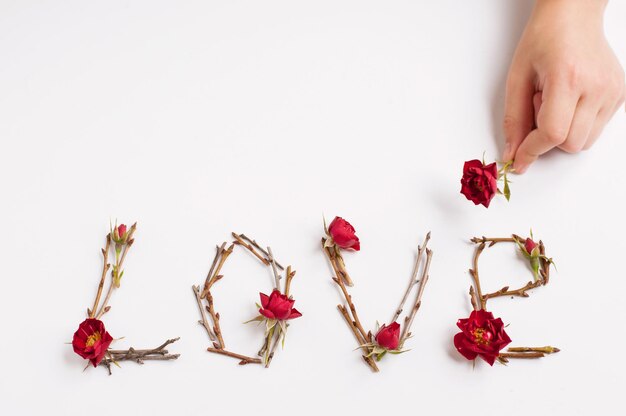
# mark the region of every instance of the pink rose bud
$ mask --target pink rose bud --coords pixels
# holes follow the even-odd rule
[[[117,233],[120,239],[123,239],[125,235],[127,230],[127,226],[124,224],[120,224],[117,228]]]
[[[537,242],[536,244],[531,238],[527,238],[524,245],[526,251],[530,256],[532,252],[537,246]]]
[[[388,350],[395,350],[399,347],[400,337],[400,326],[396,321],[387,326],[384,324],[379,330],[376,336],[376,343],[380,346]]]

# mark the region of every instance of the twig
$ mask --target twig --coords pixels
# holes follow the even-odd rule
[[[202,320],[198,322],[205,328],[211,341],[217,341],[217,338],[210,326],[207,319],[200,295],[200,291],[199,287],[194,285],[192,288],[201,314]]]
[[[210,287],[214,282],[212,282],[213,273],[218,261],[225,249],[224,248],[227,243],[223,242],[221,246],[216,246],[216,253],[212,262],[211,266],[204,283],[203,289],[200,295],[200,298],[204,298],[206,294]]]
[[[350,276],[347,271],[344,260],[339,247],[335,245],[333,249],[335,256],[335,260],[340,270],[340,275],[336,277],[341,277],[347,286],[353,286],[353,282]]]
[[[341,279],[334,277],[333,281],[338,284],[341,289],[343,296],[349,307],[352,317],[355,326],[358,330],[365,342],[369,342],[371,340],[368,336],[361,323],[359,318],[354,304],[351,297],[347,291],[346,287],[344,283]]]
[[[272,338],[275,338],[272,345],[268,355],[267,355],[265,364],[265,368],[269,368],[269,366],[273,358],[275,351],[277,347],[280,342],[280,338],[282,329],[278,325],[278,330],[277,330]]]
[[[89,317],[93,318],[98,310],[99,301],[102,293],[106,275],[111,266],[108,262],[108,255],[110,246],[111,238],[110,234],[107,234],[106,239],[106,243],[105,248],[101,250],[103,257],[103,268],[100,282],[98,288],[96,297],[92,308],[89,312]]]
[[[279,291],[281,291],[280,278],[274,259],[272,251],[270,247],[268,245],[267,250],[269,254],[269,261],[274,276],[275,284],[275,289]]]
[[[560,352],[560,349],[555,347],[549,346],[545,346],[543,347],[511,347],[506,350],[509,352],[538,352],[546,354],[551,354]]]
[[[248,242],[262,253],[268,258],[270,254],[259,245],[256,241],[249,238],[244,234],[240,234],[239,237],[244,240]],[[285,270],[285,269],[279,262],[274,259],[277,267],[281,270]]]
[[[247,249],[254,255],[264,264],[268,266],[270,265],[270,261],[266,258],[261,255],[255,250],[253,246],[244,241],[242,237],[237,234],[233,232],[231,234],[236,241],[235,243],[244,247]]]
[[[430,232],[428,232],[422,245],[418,247],[417,257],[415,263],[414,268],[409,285],[403,296],[403,297],[391,321],[395,323],[402,312],[405,303],[413,287],[417,284],[419,280],[418,278],[419,268],[421,261],[423,252],[427,245],[430,239]]]
[[[202,298],[205,298],[210,290],[213,284],[223,277],[219,274],[225,262],[232,252],[234,248],[234,244],[232,244],[225,250],[221,247],[218,251],[218,258],[217,264],[211,276],[205,283],[205,287],[202,293]]]
[[[421,300],[425,286],[429,278],[429,270],[431,262],[432,256],[432,250],[426,248],[426,262],[420,279],[420,283],[414,304],[412,309],[410,315],[405,318],[405,322],[401,338],[400,338],[402,343],[406,338],[410,336],[410,329],[412,325],[417,312],[421,305]]]
[[[127,242],[123,247],[121,258],[116,264],[111,272],[111,283],[107,291],[106,295],[99,312],[96,315],[96,319],[100,319],[104,313],[108,312],[111,308],[107,306],[109,302],[114,289],[116,288],[116,279],[118,279],[121,274],[123,270],[123,264],[127,254],[134,242],[134,238],[133,240],[132,237],[136,228],[136,224],[135,222],[128,232],[129,233]]]
[[[373,359],[368,355],[371,351],[367,345],[367,341],[362,335],[357,328],[354,321],[351,318],[346,308],[342,305],[338,305],[338,309],[355,336],[359,344],[360,348],[364,351],[363,358],[367,365],[375,372],[379,372],[379,368]]]
[[[214,307],[214,303],[212,295],[209,290],[206,295],[208,306],[206,306],[206,310],[210,315],[214,324],[213,329],[218,340],[219,345],[215,347],[221,348],[221,349],[225,348],[225,344],[223,339],[219,322],[220,318],[219,313],[216,313]]]
[[[485,242],[481,242],[475,251],[473,261],[473,269],[470,269],[469,272],[473,279],[475,287],[476,304],[480,305],[480,309],[485,309],[486,305],[486,301],[483,297],[478,274],[478,259],[485,247]]]
[[[293,272],[290,265],[288,265],[286,270],[286,274],[285,293],[284,291],[285,296],[289,297],[290,295],[290,289],[291,283],[297,271],[293,270]]]
[[[513,352],[508,352],[502,353],[502,351],[499,355],[499,357],[506,359],[512,359],[510,358],[519,359],[526,359],[541,358],[545,356],[545,354],[540,352],[517,353]]]
[[[169,354],[165,347],[181,339],[177,337],[178,338],[169,339],[159,346],[153,349],[142,349],[138,350],[131,347],[126,350],[107,350],[107,357],[100,362],[100,365],[105,366],[111,375],[111,364],[114,364],[120,361],[134,361],[140,364],[144,364],[144,361],[161,360],[176,360],[181,354]]]
[[[239,354],[222,349],[208,347],[207,351],[235,358],[240,360],[239,365],[252,364],[262,364],[262,360],[259,358],[254,358]]]
[[[542,285],[542,280],[538,280],[534,282],[529,281],[526,285],[518,289],[513,290],[509,290],[508,285],[499,290],[495,292],[486,294],[483,297],[485,304],[488,299],[505,296],[511,296],[528,297],[527,289],[528,290],[535,288]]]
[[[490,243],[488,247],[491,247],[497,243],[500,242],[516,242],[516,239],[514,237],[496,238],[489,238],[482,236],[484,237],[475,237],[470,240],[472,242],[476,244],[483,244]]]

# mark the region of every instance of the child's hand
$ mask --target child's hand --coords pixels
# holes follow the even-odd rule
[[[514,169],[521,174],[541,155],[555,147],[573,153],[589,148],[597,139],[605,125],[625,100],[624,72],[605,38],[603,31],[603,16],[606,0],[537,0],[535,8],[519,43],[510,68],[507,81],[504,126],[506,145],[503,157],[505,161],[515,159]]]

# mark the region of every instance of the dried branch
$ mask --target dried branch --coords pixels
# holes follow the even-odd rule
[[[379,368],[373,359],[369,356],[371,349],[366,345],[367,341],[356,327],[355,323],[350,316],[346,308],[342,305],[338,305],[338,309],[355,336],[360,347],[364,351],[363,358],[366,364],[375,372],[379,372]]]
[[[240,360],[239,365],[254,364],[262,364],[262,360],[259,358],[254,358],[239,354],[222,349],[218,348],[214,348],[208,347],[207,351],[214,353],[223,355],[238,359]]]
[[[119,260],[116,255],[116,263],[111,273],[111,282],[104,300],[100,309],[94,318],[99,319],[103,316],[102,315],[110,310],[108,303],[109,302],[114,289],[116,288],[116,279],[119,279],[123,270],[123,265],[127,254],[134,242],[133,236],[136,229],[136,222],[130,228],[126,237],[127,242],[123,244],[121,257]]]
[[[429,270],[431,262],[432,256],[432,250],[426,248],[426,262],[420,279],[420,283],[414,304],[412,309],[410,315],[405,318],[404,327],[402,331],[401,342],[403,342],[411,335],[410,330],[414,320],[415,316],[421,305],[421,300],[425,286],[429,278]]]
[[[205,329],[211,341],[217,341],[217,338],[210,325],[208,322],[205,312],[204,306],[203,306],[199,287],[194,285],[192,288],[201,314],[202,320],[198,321]]]
[[[278,272],[271,248],[268,245],[267,250],[269,254],[269,261],[274,276],[275,284],[275,289],[279,291],[281,291],[280,279],[282,279],[281,278]]]
[[[428,232],[422,245],[418,247],[417,255],[413,271],[409,285],[403,296],[403,297],[391,321],[391,322],[395,322],[403,311],[404,305],[412,289],[419,281],[418,276],[421,261],[423,253],[430,239],[430,232]]]
[[[289,297],[290,295],[290,289],[291,283],[296,273],[295,269],[292,272],[291,265],[287,266],[286,274],[285,293],[284,291],[285,296]]]
[[[245,235],[240,233],[239,237],[249,243],[262,253],[264,255],[268,258],[269,258],[270,254],[265,250],[254,240],[249,238]],[[281,270],[285,270],[285,268],[278,262],[274,259],[275,262],[277,267]]]
[[[545,346],[543,347],[510,347],[506,350],[509,352],[538,352],[546,354],[551,354],[560,352],[560,349],[555,347],[549,346]]]
[[[221,246],[216,246],[216,253],[212,262],[211,266],[204,283],[203,289],[200,295],[200,298],[204,298],[206,294],[210,287],[214,282],[212,282],[213,273],[218,262],[222,255],[225,250],[226,242],[223,242]]]
[[[210,268],[214,271],[210,275],[205,282],[205,286],[201,295],[202,298],[206,298],[208,293],[211,289],[212,285],[222,278],[222,275],[219,274],[225,262],[232,252],[234,248],[234,244],[231,244],[227,249],[223,249],[225,242],[218,250],[216,257],[217,261],[216,262],[215,268]]]
[[[352,315],[352,320],[355,326],[365,342],[370,342],[371,339],[366,332],[361,324],[360,320],[357,313],[356,308],[352,300],[351,295],[347,291],[346,287],[344,283],[341,279],[334,277],[333,280],[339,286]]]
[[[153,349],[141,349],[137,350],[132,347],[126,350],[107,350],[107,357],[102,360],[99,365],[106,367],[111,375],[111,365],[121,361],[134,361],[142,365],[144,361],[163,360],[176,360],[181,354],[169,354],[165,347],[181,339],[177,337],[178,338],[169,339],[159,346]]]
[[[88,312],[89,317],[93,318],[98,310],[99,303],[103,289],[105,281],[106,275],[111,266],[108,262],[108,256],[111,240],[110,234],[107,234],[106,239],[106,243],[105,248],[101,250],[103,257],[103,268],[100,281],[98,288],[96,297],[94,301],[93,307]]]
[[[221,349],[225,348],[225,344],[223,339],[219,322],[220,318],[220,314],[215,312],[214,305],[213,296],[209,290],[206,295],[208,306],[205,307],[210,316],[214,324],[213,330],[218,340],[218,345],[213,344],[217,348],[221,348]]]
[[[247,249],[254,255],[264,264],[268,267],[270,265],[270,261],[266,258],[257,252],[252,245],[247,243],[241,236],[233,232],[231,234],[236,241],[235,244],[241,245]]]

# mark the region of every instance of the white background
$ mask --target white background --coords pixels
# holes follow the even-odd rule
[[[531,1],[334,2],[1,1],[0,8],[0,183],[1,190],[0,285],[0,410],[5,414],[221,414],[244,413],[315,414],[323,412],[394,414],[618,414],[626,378],[624,347],[624,200],[626,193],[623,165],[626,118],[620,110],[592,151],[573,156],[556,151],[539,161],[525,176],[514,178],[512,202],[496,199],[489,210],[474,206],[459,194],[462,162],[472,158],[496,159],[502,148],[503,83],[512,53],[530,11]],[[243,232],[273,247],[277,258],[299,270],[292,289],[302,317],[292,323],[286,345],[267,370],[206,353],[207,335],[197,323],[198,313],[190,285],[203,282],[216,244],[228,239],[230,231]],[[466,242],[474,235],[526,234],[531,226],[559,267],[550,284],[524,299],[493,301],[489,306],[510,325],[507,330],[516,345],[557,345],[563,352],[541,360],[490,366],[463,360],[452,346],[456,320],[469,314],[468,287],[472,247]],[[340,298],[319,245],[323,216],[343,215],[356,226],[364,249],[345,258],[357,284],[352,292],[366,326],[390,319],[408,281],[416,243],[431,229],[434,255],[430,281],[405,355],[385,357],[379,374],[371,373],[354,350],[357,344],[335,308]],[[95,294],[101,266],[99,251],[111,220],[140,223],[120,290],[114,294],[105,322],[113,337],[125,337],[115,347],[149,347],[175,335],[183,338],[170,349],[183,355],[177,362],[122,365],[110,378],[102,368],[83,370],[85,364],[67,344]],[[240,323],[254,316],[258,292],[271,290],[270,275],[242,250],[229,259],[214,294],[228,347],[252,355],[262,341],[261,329]],[[530,274],[511,246],[497,246],[481,262],[485,286],[495,290],[506,284],[525,283]],[[626,62],[626,3],[613,0],[607,10],[606,33],[622,62]]]

